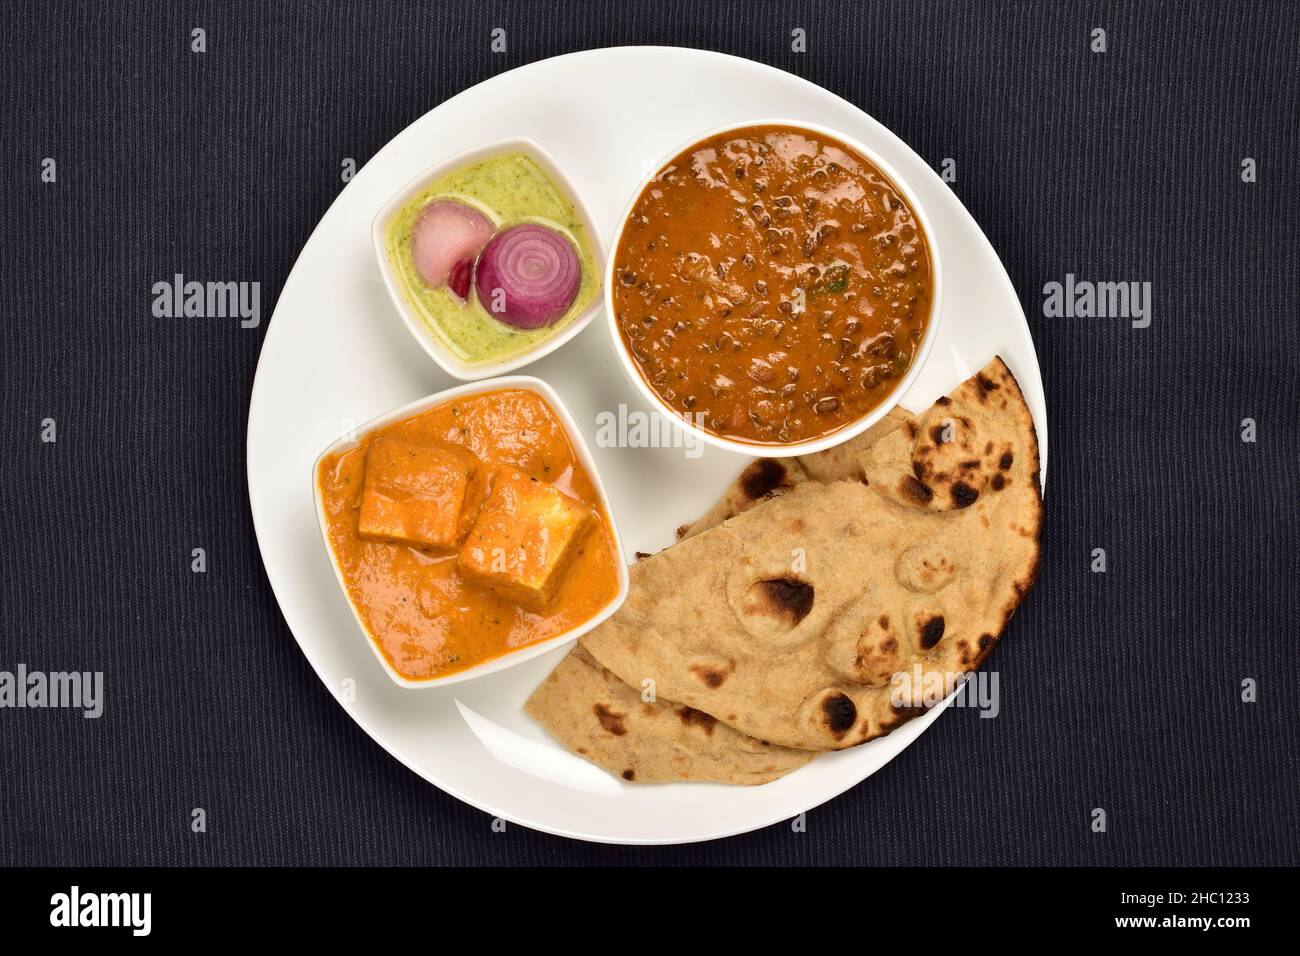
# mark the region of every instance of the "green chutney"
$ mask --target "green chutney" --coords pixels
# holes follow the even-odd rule
[[[564,328],[591,303],[599,287],[590,241],[570,199],[527,154],[517,152],[498,155],[460,168],[440,177],[400,210],[386,225],[386,241],[389,258],[401,280],[407,298],[440,342],[467,365],[501,361],[528,351]],[[567,312],[551,325],[533,330],[516,330],[493,317],[478,301],[472,283],[468,299],[463,304],[446,287],[431,288],[416,270],[412,256],[412,231],[421,211],[435,198],[453,199],[468,203],[488,215],[498,229],[524,222],[536,222],[567,235],[579,253],[582,275],[577,295]]]

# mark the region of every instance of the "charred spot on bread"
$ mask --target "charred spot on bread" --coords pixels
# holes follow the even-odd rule
[[[945,627],[945,621],[943,615],[935,615],[925,622],[921,629],[920,642],[922,648],[928,650],[937,645],[944,635]]]
[[[815,590],[812,584],[790,577],[759,580],[751,587],[751,591],[759,600],[759,607],[767,613],[785,621],[791,626],[797,625],[811,610],[813,605]]]
[[[826,727],[837,737],[842,737],[856,723],[857,715],[857,709],[852,699],[843,693],[835,693],[824,698],[822,702],[822,709]]]
[[[975,376],[975,382],[978,389],[981,402],[987,401],[987,395],[1000,387],[997,383],[986,377],[982,372]]]
[[[677,709],[677,713],[683,724],[689,727],[694,726],[701,728],[707,734],[712,734],[717,721],[713,716],[694,708],[684,706]]]
[[[598,702],[593,706],[593,711],[604,730],[616,736],[623,736],[628,732],[623,722],[624,714],[615,711],[606,705]]]
[[[962,481],[956,481],[952,487],[952,499],[959,509],[968,507],[977,500],[979,496],[979,492],[968,484]]]
[[[768,495],[788,481],[788,474],[785,466],[778,459],[762,458],[753,462],[745,468],[741,476],[740,482],[743,493],[751,500],[758,500]]]
[[[692,664],[690,668],[691,672],[703,683],[711,689],[716,689],[722,685],[730,674],[730,670],[720,666],[710,665]]]
[[[933,499],[933,492],[930,487],[911,475],[905,475],[900,483],[900,493],[909,500],[917,504],[927,504]]]

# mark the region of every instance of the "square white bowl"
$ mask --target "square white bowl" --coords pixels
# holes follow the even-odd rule
[[[313,495],[323,542],[342,592],[352,610],[361,634],[390,678],[402,688],[442,687],[498,672],[537,657],[561,645],[575,640],[607,619],[624,603],[629,589],[629,577],[622,540],[602,479],[571,414],[557,393],[542,380],[529,376],[507,376],[453,387],[410,403],[370,421],[335,441],[318,456],[312,467]],[[619,578],[618,592],[612,600],[589,620],[567,632],[504,654],[464,670],[440,677],[412,679],[397,672],[370,633],[348,590],[339,562],[330,543],[328,525],[318,482],[319,465],[325,457],[358,445],[365,434],[428,410],[451,400],[509,388],[523,389],[536,393],[546,400],[560,420],[579,460],[591,478],[601,506],[609,521]]]
[[[430,167],[407,183],[380,211],[372,222],[372,239],[375,253],[386,288],[407,329],[431,358],[448,373],[462,381],[475,381],[504,374],[540,359],[564,345],[587,327],[604,303],[600,284],[604,278],[606,252],[601,234],[581,195],[561,168],[539,144],[527,138],[511,138],[490,143],[459,153]],[[586,232],[592,252],[593,280],[597,285],[590,303],[562,329],[528,351],[496,362],[467,363],[445,346],[407,297],[403,280],[389,258],[385,233],[388,223],[407,204],[436,180],[458,168],[495,156],[512,152],[524,153],[533,159],[572,204],[577,217]]]

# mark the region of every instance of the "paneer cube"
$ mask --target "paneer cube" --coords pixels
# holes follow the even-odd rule
[[[457,565],[466,578],[488,587],[528,608],[540,608],[549,602],[554,595],[594,514],[587,506],[547,483],[533,478],[511,467],[500,465],[492,475],[491,489],[460,553]]]
[[[357,531],[364,537],[395,541],[450,550],[459,545],[467,525],[462,516],[479,461],[468,449],[453,445],[421,445],[388,438],[377,438],[368,451]]]

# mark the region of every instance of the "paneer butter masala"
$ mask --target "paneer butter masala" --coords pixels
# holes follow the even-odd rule
[[[562,423],[542,396],[524,389],[506,389],[451,401],[365,435],[356,446],[322,459],[316,478],[326,514],[329,541],[350,598],[369,634],[397,672],[413,680],[449,674],[567,631],[589,620],[616,596],[619,588],[618,559],[611,529],[592,480],[575,453]]]
[[[768,125],[724,132],[690,147],[665,166],[634,204],[616,252],[614,302],[620,335],[646,382],[666,404],[717,435],[758,444],[789,444],[824,436],[864,416],[887,396],[909,368],[931,315],[932,266],[926,235],[894,184],[870,162],[842,142],[801,129]]]

